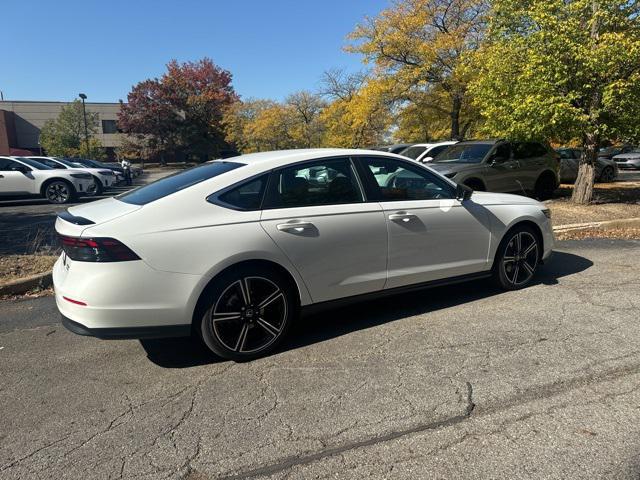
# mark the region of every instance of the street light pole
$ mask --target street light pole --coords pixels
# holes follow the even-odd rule
[[[86,114],[85,101],[87,98],[86,94],[80,92],[79,96],[82,100],[83,112],[84,119],[85,141],[87,155],[89,155],[89,139],[88,134],[87,119]]]

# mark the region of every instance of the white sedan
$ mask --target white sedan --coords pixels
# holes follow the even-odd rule
[[[57,217],[56,226],[64,250],[53,270],[56,301],[66,327],[75,333],[103,338],[138,338],[198,334],[212,351],[227,359],[244,360],[265,354],[276,346],[302,311],[419,288],[492,276],[503,289],[518,289],[530,284],[540,263],[550,256],[554,242],[548,209],[541,203],[522,196],[470,191],[424,166],[397,155],[365,150],[314,149],[259,153],[206,163],[115,197],[71,208]]]
[[[78,170],[56,170],[41,163],[28,158],[4,157],[0,158],[0,197],[5,198],[28,196],[42,196],[51,203],[61,204],[72,202],[77,196],[92,194],[95,186],[92,174]]]

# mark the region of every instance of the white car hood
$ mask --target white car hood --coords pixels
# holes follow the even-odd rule
[[[471,200],[475,203],[482,205],[536,205],[545,208],[541,202],[531,198],[519,195],[500,193],[478,191],[474,191]]]

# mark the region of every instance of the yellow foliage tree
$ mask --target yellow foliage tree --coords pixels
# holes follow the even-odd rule
[[[428,102],[432,110],[442,109],[439,115],[449,119],[449,137],[456,139],[463,135],[464,126],[461,122],[461,116],[469,103],[467,88],[469,72],[461,69],[466,55],[478,47],[483,38],[488,7],[486,0],[398,0],[392,7],[384,11],[376,18],[369,18],[355,29],[349,37],[355,42],[346,49],[364,55],[366,62],[374,64],[374,73],[377,78],[393,79],[392,83],[386,82],[398,100],[413,102],[416,96],[422,96],[421,104]]]

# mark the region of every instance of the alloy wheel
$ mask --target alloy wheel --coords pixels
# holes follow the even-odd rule
[[[279,337],[283,330],[286,322],[288,313],[285,292],[272,281],[264,277],[250,276],[235,281],[226,288],[219,297],[211,310],[210,319],[213,333],[221,344],[228,349],[237,353],[254,353],[267,348]]]
[[[61,182],[54,182],[49,185],[46,190],[46,195],[48,200],[53,203],[66,203],[69,199],[71,195],[70,189],[65,183]]]
[[[530,233],[526,231],[521,231],[514,234],[507,244],[502,259],[501,267],[508,282],[515,286],[519,286],[528,282],[534,275],[537,265],[539,256],[538,249],[538,243],[535,237]]]

